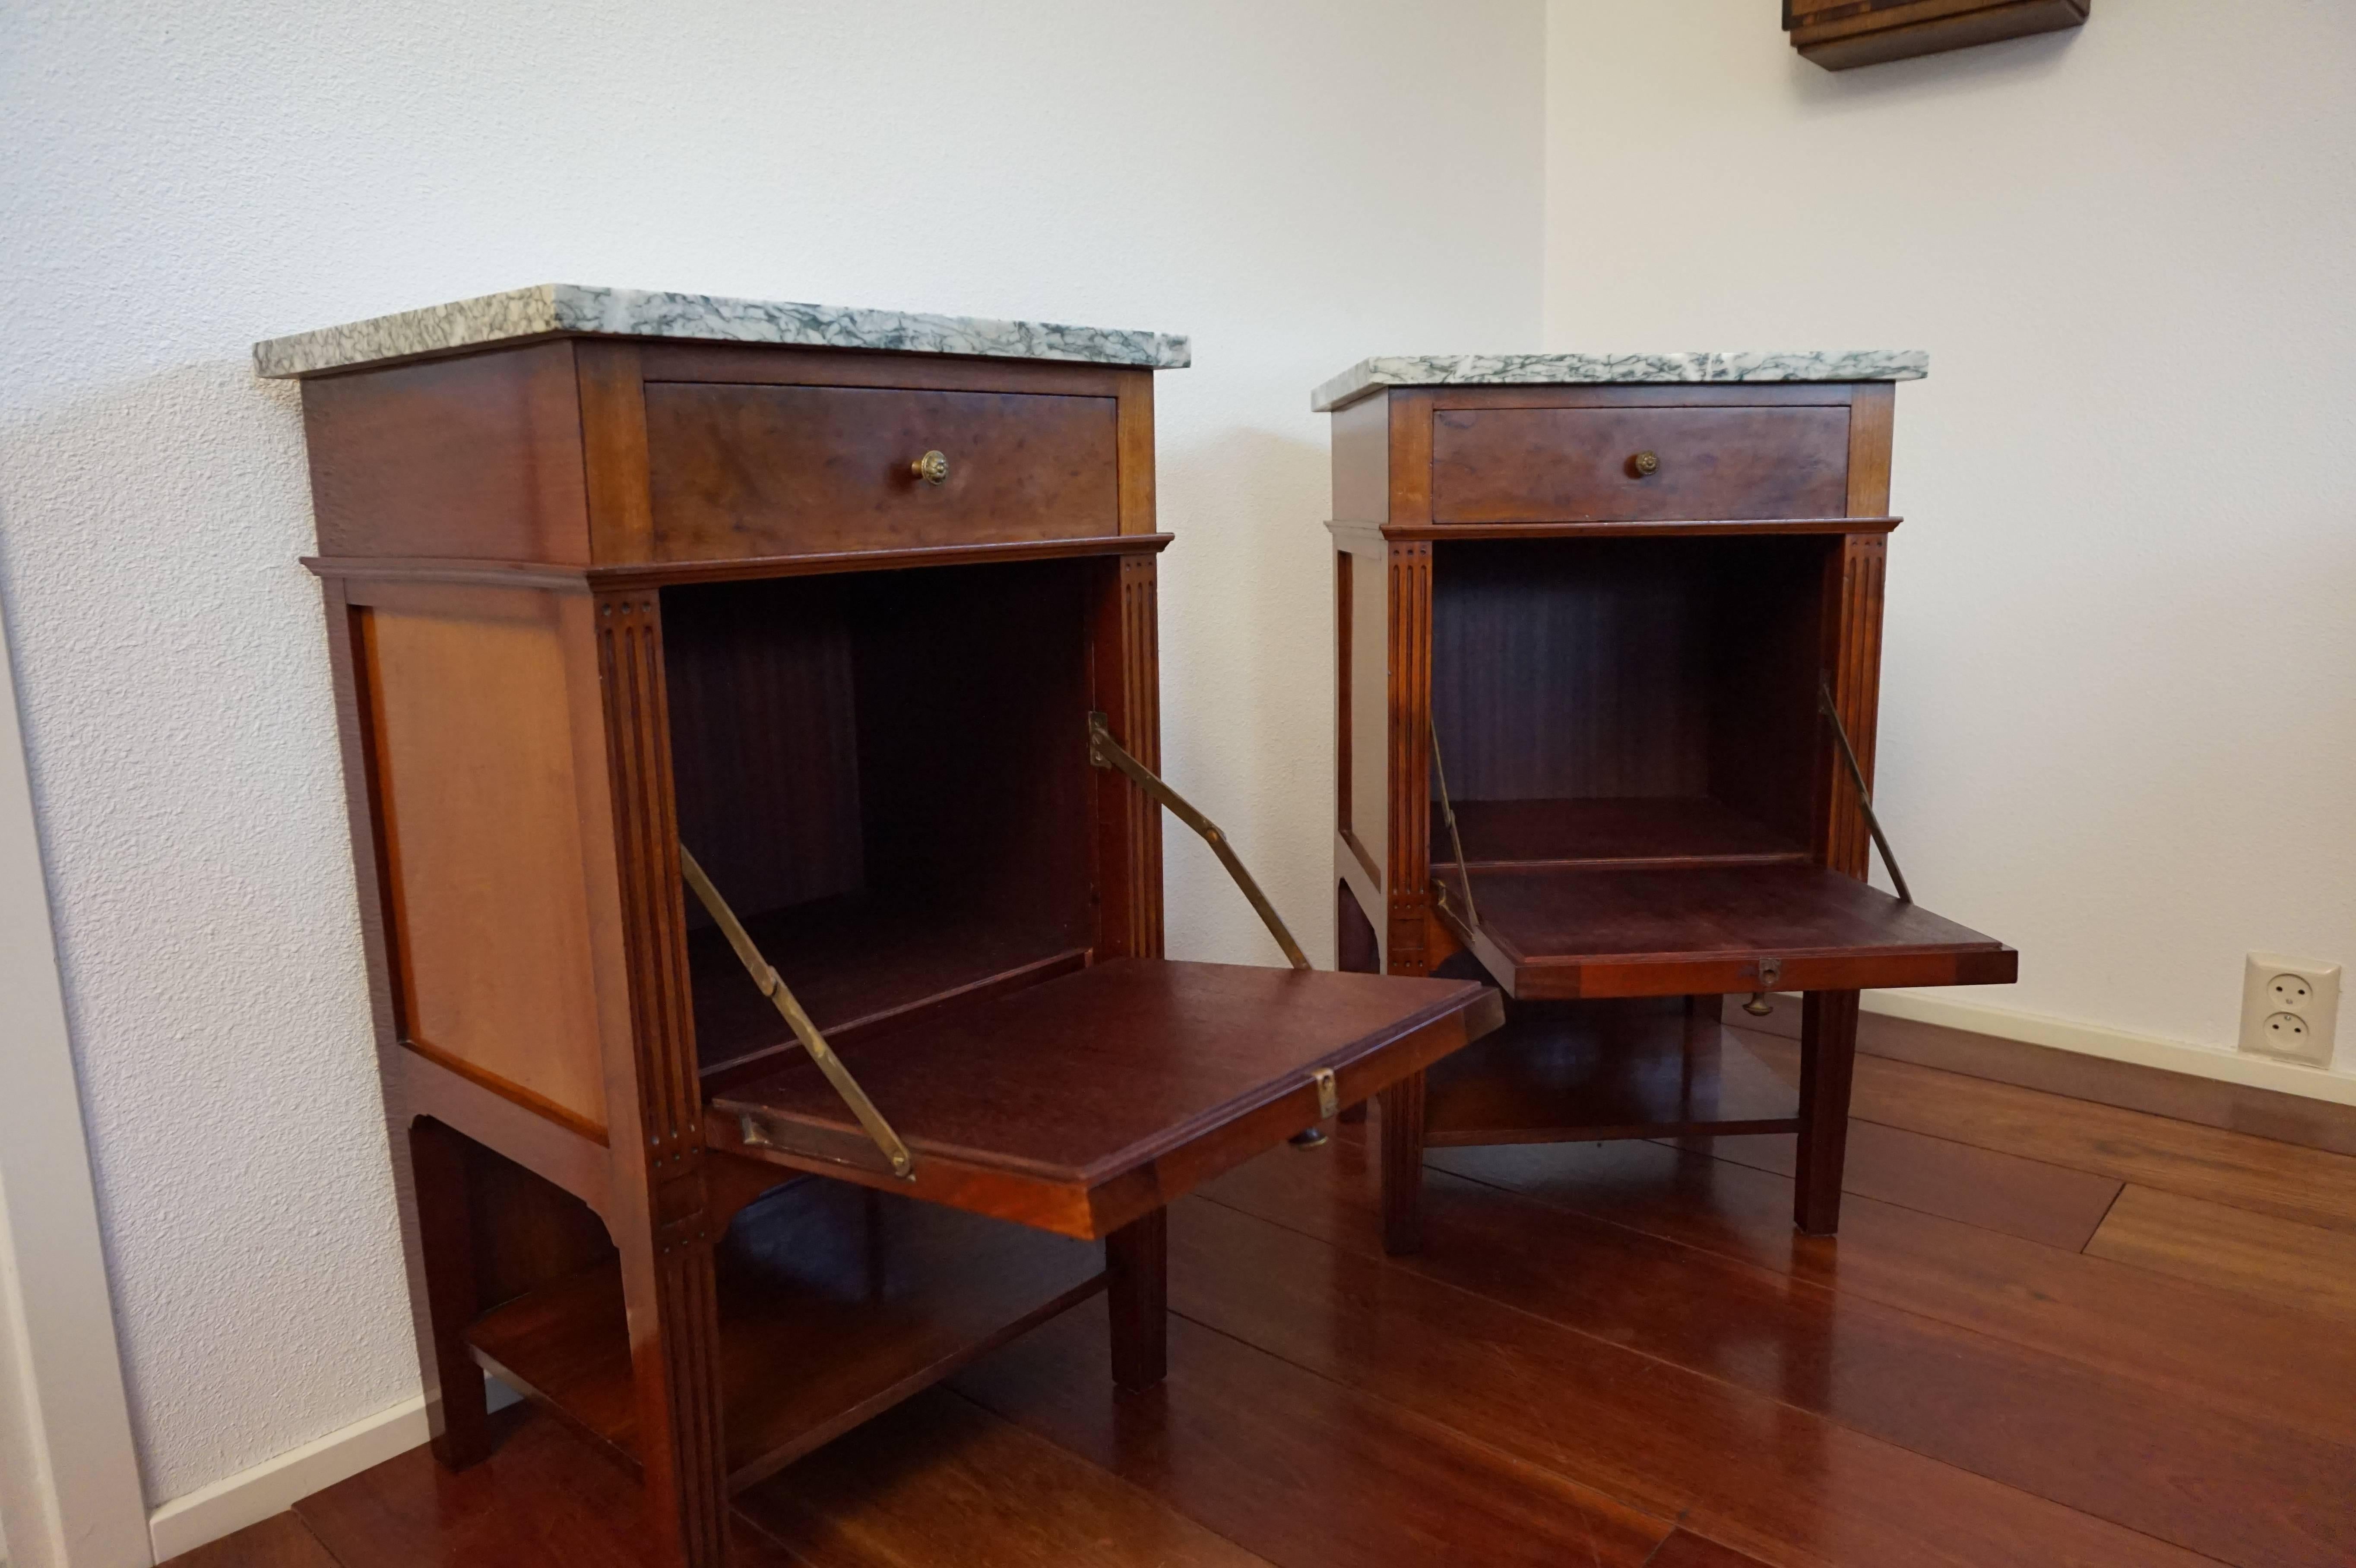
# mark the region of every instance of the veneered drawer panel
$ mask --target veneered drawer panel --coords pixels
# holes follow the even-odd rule
[[[645,388],[656,559],[692,560],[1111,535],[1119,528],[1115,398],[1099,396],[842,387],[650,382]],[[911,465],[935,450],[948,459],[948,478],[937,485],[917,477]]]
[[[1433,415],[1432,476],[1433,521],[1447,523],[1552,521],[1837,517],[1846,515],[1849,410],[1837,406],[1440,409]],[[1641,474],[1636,458],[1649,452],[1658,465]]]

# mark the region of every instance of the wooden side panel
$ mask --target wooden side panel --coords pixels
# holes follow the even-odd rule
[[[590,560],[584,455],[573,343],[560,341],[306,380],[302,385],[319,549],[330,557],[404,556],[581,563]]]
[[[1432,488],[1433,426],[1437,396],[1431,389],[1395,389],[1387,396],[1389,443],[1387,456],[1389,488],[1387,522],[1393,525],[1425,526],[1433,522]]]
[[[592,558],[600,565],[648,562],[655,559],[647,414],[640,346],[634,343],[583,338],[575,347]]]
[[[412,595],[409,605],[382,603],[356,611],[359,677],[378,793],[397,1018],[404,1040],[471,1077],[591,1128],[603,1128],[605,1114],[573,742],[566,721],[565,669],[553,594],[477,590]]]
[[[1856,385],[1850,413],[1847,476],[1847,515],[1853,517],[1879,517],[1889,514],[1894,419],[1895,385],[1883,382]]]
[[[1119,477],[1119,531],[1124,534],[1150,534],[1156,530],[1155,448],[1153,428],[1153,377],[1150,370],[1115,372],[1118,402],[1117,427]]]
[[[1331,415],[1332,472],[1332,519],[1379,523],[1389,521],[1390,444],[1389,396],[1378,393],[1343,408]]]

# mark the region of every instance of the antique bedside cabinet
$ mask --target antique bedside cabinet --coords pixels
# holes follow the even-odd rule
[[[1344,966],[1398,976],[1486,976],[1509,997],[1505,1028],[1380,1096],[1387,1239],[1396,1251],[1414,1248],[1424,1147],[1768,1131],[1798,1134],[1797,1224],[1812,1233],[1836,1230],[1859,988],[2010,982],[2016,954],[1914,903],[1893,862],[1894,897],[1867,885],[1883,580],[1894,382],[1923,374],[1922,355],[1539,356],[1369,359],[1316,390],[1313,407],[1332,413],[1339,684],[1336,857]],[[1722,993],[1804,992],[1802,1079],[1795,1092],[1720,1031]]]
[[[1494,994],[1468,981],[1314,973],[1238,869],[1294,969],[1164,961],[1159,801],[1207,829],[1158,779],[1152,373],[1188,363],[1184,340],[1143,334],[553,285],[261,344],[261,372],[301,379],[324,588],[389,1113],[414,1180],[407,1229],[436,1455],[455,1467],[486,1454],[485,1368],[541,1401],[643,1476],[661,1549],[695,1568],[726,1560],[727,1496],[1051,1315],[1107,1291],[1117,1383],[1143,1388],[1163,1375],[1163,1206],[1209,1177],[1427,1066],[1496,1021]]]

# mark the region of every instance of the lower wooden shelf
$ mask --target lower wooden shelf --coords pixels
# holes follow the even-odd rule
[[[719,1301],[725,1462],[731,1490],[741,1489],[1104,1286],[1099,1246],[818,1178],[802,1178],[745,1207],[720,1249]],[[476,1322],[467,1334],[477,1361],[636,1467],[635,1396],[619,1265],[608,1262],[500,1306]]]
[[[1683,998],[1517,1004],[1503,1028],[1427,1071],[1426,1143],[1445,1146],[1783,1132],[1797,1130],[1797,1092],[1712,1017],[1689,1012]]]

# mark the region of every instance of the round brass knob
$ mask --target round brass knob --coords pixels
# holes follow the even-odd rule
[[[1743,1010],[1751,1015],[1762,1017],[1771,1015],[1774,1010],[1764,992],[1752,993],[1751,999],[1743,1004]]]
[[[911,464],[911,472],[916,478],[930,485],[938,485],[946,482],[949,475],[949,462],[940,451],[927,451],[923,456]]]
[[[1640,478],[1651,475],[1658,471],[1660,464],[1657,454],[1650,451],[1644,451],[1634,454],[1629,461],[1629,470],[1635,476]]]

